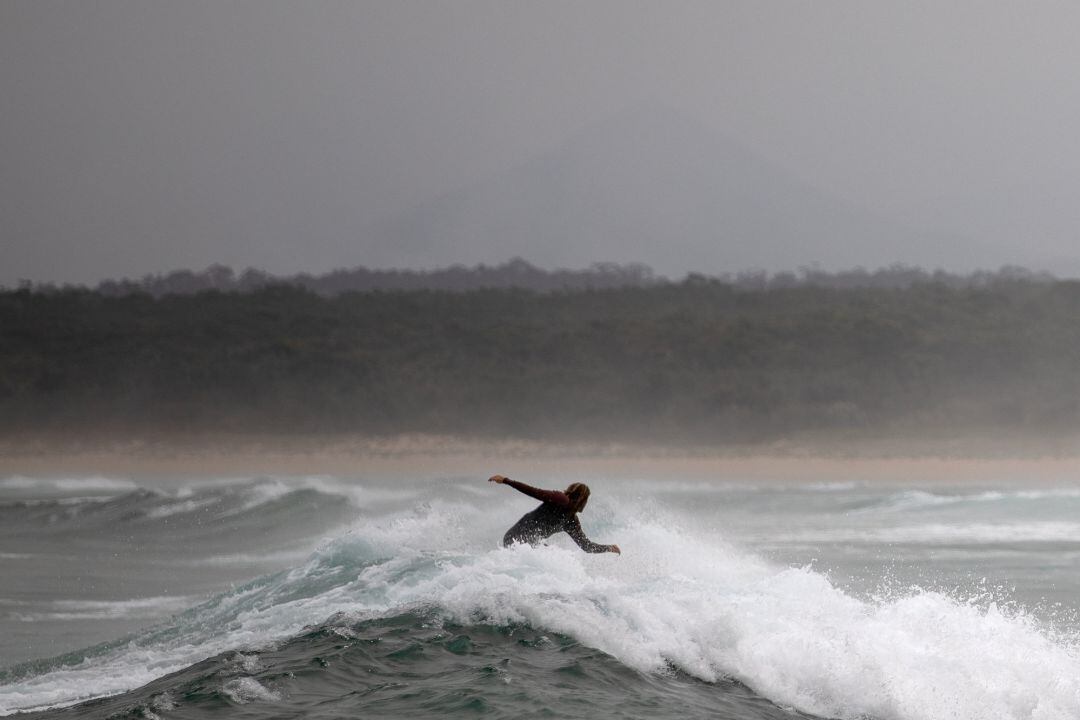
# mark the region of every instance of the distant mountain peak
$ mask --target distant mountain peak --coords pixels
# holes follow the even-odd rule
[[[950,240],[912,229],[853,206],[799,180],[734,140],[659,105],[628,110],[586,128],[560,146],[474,187],[442,195],[368,229],[363,236],[370,253],[364,260],[375,265],[399,264],[433,266],[495,258],[529,257],[546,266],[584,266],[601,257],[626,259],[651,265],[666,275],[678,276],[692,270],[715,274],[756,267],[775,270],[816,264],[828,268],[856,265],[884,266],[897,262],[921,265],[938,265]]]

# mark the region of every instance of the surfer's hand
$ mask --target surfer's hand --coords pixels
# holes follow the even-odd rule
[[[613,544],[609,546],[609,551],[614,553],[617,554],[621,555],[621,551],[618,545],[614,544]]]
[[[489,482],[493,482],[499,484],[503,483],[508,479],[504,476],[496,474],[489,478]]]

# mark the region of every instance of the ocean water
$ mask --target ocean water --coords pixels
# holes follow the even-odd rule
[[[594,493],[581,521],[592,540],[621,545],[622,556],[582,554],[565,535],[538,547],[499,548],[502,533],[536,501],[477,477],[382,478],[356,477],[212,478],[0,478],[0,713],[62,718],[503,717],[630,718],[1063,719],[1080,715],[1080,487],[1006,484],[754,483],[723,476],[710,481],[601,477],[519,477],[544,488],[588,481]]]

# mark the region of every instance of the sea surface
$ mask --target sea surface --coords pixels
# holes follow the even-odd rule
[[[1035,720],[1080,719],[1080,486],[1040,485],[1019,477],[1014,484],[820,483],[750,483],[731,476],[693,481],[651,478],[519,476],[524,482],[552,488],[584,480],[594,491],[581,523],[592,540],[621,545],[622,554],[585,555],[564,535],[544,546],[500,548],[502,533],[536,501],[476,477],[355,477],[185,477],[151,481],[134,477],[0,477],[0,715],[29,712],[34,718],[321,718],[480,717],[503,718],[782,718]]]

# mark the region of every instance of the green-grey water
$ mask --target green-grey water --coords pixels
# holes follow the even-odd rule
[[[521,478],[551,488],[582,479],[594,489],[582,522],[590,538],[620,544],[624,554],[585,555],[562,536],[541,547],[499,548],[502,531],[536,502],[477,478],[417,478],[406,482],[360,477],[182,478],[153,483],[134,478],[0,478],[0,713],[31,711],[50,717],[393,717],[408,716],[564,717],[881,718],[1074,718],[1080,715],[1080,647],[1076,597],[1080,597],[1080,486],[986,485],[756,484],[728,478],[691,482],[604,478]]]

